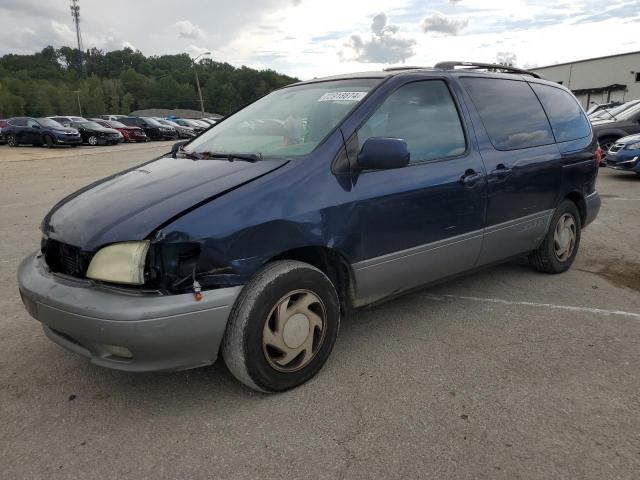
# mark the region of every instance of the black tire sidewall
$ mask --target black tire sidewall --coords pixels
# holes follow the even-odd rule
[[[565,200],[558,207],[551,221],[543,246],[550,261],[551,267],[554,272],[561,273],[569,269],[574,261],[579,249],[581,238],[581,218],[576,204],[569,200]],[[554,245],[554,235],[557,224],[560,218],[568,212],[574,218],[576,225],[576,239],[573,251],[570,257],[563,261],[561,261],[556,257]]]
[[[7,144],[11,147],[17,147],[18,145],[17,137],[13,136],[15,135],[10,135],[8,136],[7,137]]]
[[[55,141],[53,139],[50,135],[45,135],[44,138],[44,143],[47,148],[50,148],[54,146],[55,145]]]
[[[338,333],[340,312],[339,305],[335,288],[324,274],[312,268],[300,267],[285,273],[279,276],[258,294],[250,309],[244,337],[243,348],[245,357],[247,372],[251,378],[261,389],[274,392],[287,390],[306,382],[318,372],[327,360],[332,350]],[[299,371],[285,373],[277,371],[269,364],[264,355],[262,344],[263,327],[269,313],[280,299],[294,290],[309,290],[318,296],[323,302],[326,312],[325,336],[319,350],[311,362]]]

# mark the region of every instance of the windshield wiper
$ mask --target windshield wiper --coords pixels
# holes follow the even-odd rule
[[[225,159],[229,161],[239,160],[251,162],[256,162],[264,159],[262,153],[253,154],[233,153],[226,153],[204,152],[197,153],[195,152],[183,152],[187,157],[198,160],[215,159]]]

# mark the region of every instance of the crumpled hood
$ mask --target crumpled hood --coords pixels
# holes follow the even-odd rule
[[[86,187],[62,200],[47,214],[42,224],[43,233],[56,240],[79,247],[86,251],[93,251],[102,245],[121,241],[145,239],[159,226],[187,211],[241,185],[266,174],[285,164],[286,160],[265,160],[253,163],[243,161],[175,159],[169,156],[161,158],[106,178]]]

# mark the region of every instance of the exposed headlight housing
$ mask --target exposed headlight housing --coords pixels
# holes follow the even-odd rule
[[[637,142],[626,146],[626,149],[632,150],[636,150],[640,149],[640,142]]]
[[[91,279],[123,284],[140,285],[144,284],[145,279],[144,274],[145,263],[150,243],[149,241],[137,241],[133,242],[125,242],[113,244],[103,248],[94,255],[87,271],[86,276]]]

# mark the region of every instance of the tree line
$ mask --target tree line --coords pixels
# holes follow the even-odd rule
[[[84,116],[93,116],[105,113],[126,114],[134,110],[150,108],[185,108],[199,110],[200,106],[192,62],[188,53],[147,57],[140,52],[128,48],[107,52],[94,48],[84,53],[82,65],[78,50],[70,47],[55,48],[50,46],[32,55],[6,54],[0,58],[0,118],[24,115],[39,117],[61,114],[78,114],[78,94]],[[257,70],[243,66],[238,68],[226,63],[204,59],[197,65],[206,111],[225,115],[279,87],[295,82],[297,79],[269,70]]]

